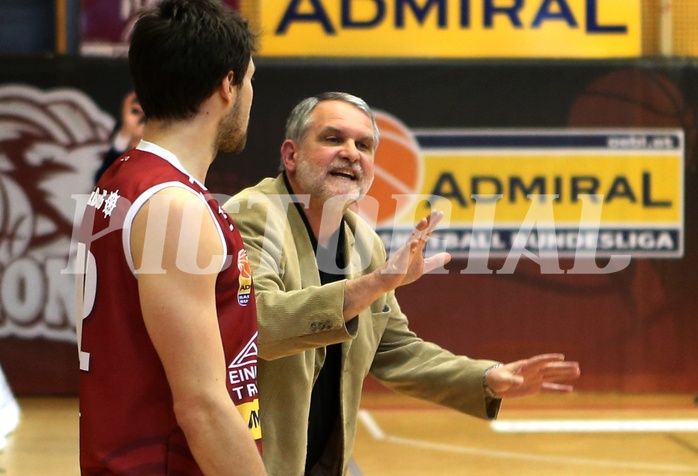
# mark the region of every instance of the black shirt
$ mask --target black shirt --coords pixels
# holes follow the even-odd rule
[[[340,412],[341,342],[326,347],[326,355],[324,363],[312,390],[308,426],[308,441],[305,470],[306,474],[315,466],[320,459],[331,435]],[[345,273],[339,272],[346,267],[344,225],[342,221],[335,235],[329,241],[329,249],[319,247],[317,240],[311,228],[301,204],[294,202],[305,224],[310,239],[316,254],[318,265],[320,281],[322,285],[327,284],[345,279]],[[324,257],[331,257],[334,253],[334,266],[323,266]],[[291,188],[284,174],[284,178],[290,192]]]

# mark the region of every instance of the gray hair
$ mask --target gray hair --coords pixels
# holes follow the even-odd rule
[[[373,131],[373,150],[375,151],[378,146],[380,135],[376,121],[372,111],[368,105],[363,99],[345,92],[325,92],[314,96],[306,98],[296,105],[290,114],[287,120],[286,125],[285,139],[289,139],[301,144],[304,142],[310,125],[311,117],[311,113],[320,102],[334,100],[345,102],[354,106],[366,114],[371,120]],[[283,160],[280,168],[283,170]]]

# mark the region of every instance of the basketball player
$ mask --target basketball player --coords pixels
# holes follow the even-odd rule
[[[99,180],[87,206],[78,253],[86,262],[84,280],[77,283],[84,296],[79,305],[84,321],[78,320],[80,368],[80,441],[82,474],[233,475],[265,475],[259,450],[261,445],[256,378],[256,308],[245,249],[235,225],[204,186],[207,171],[218,152],[238,152],[244,147],[252,97],[254,37],[242,17],[216,0],[166,0],[141,15],[133,30],[129,54],[133,84],[147,120],[141,143],[109,167]]]
[[[259,371],[261,419],[265,439],[264,462],[271,475],[340,475],[346,472],[351,457],[363,380],[369,372],[388,386],[410,396],[422,398],[480,418],[495,419],[502,398],[535,394],[541,391],[570,392],[572,387],[561,382],[570,382],[579,376],[578,362],[567,362],[561,354],[545,354],[503,365],[495,361],[456,356],[434,344],[423,341],[411,332],[393,290],[417,280],[422,274],[444,264],[451,257],[442,253],[424,260],[422,251],[441,215],[435,212],[419,222],[407,243],[387,260],[381,241],[369,225],[348,208],[370,188],[374,174],[374,156],[380,137],[372,112],[363,100],[345,93],[325,93],[301,101],[290,114],[281,150],[283,173],[275,178],[268,178],[230,199],[223,207],[235,216],[250,256],[258,306],[260,366]]]

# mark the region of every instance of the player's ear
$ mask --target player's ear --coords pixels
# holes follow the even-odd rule
[[[234,73],[232,70],[220,81],[218,91],[225,100],[230,101],[234,100],[236,89],[233,83],[234,77]]]
[[[282,143],[281,148],[281,157],[285,170],[291,172],[295,171],[296,165],[297,165],[298,147],[296,143],[292,139],[287,139]]]

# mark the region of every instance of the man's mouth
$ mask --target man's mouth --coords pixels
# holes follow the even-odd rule
[[[342,170],[333,170],[328,173],[331,175],[337,177],[348,179],[354,181],[358,180],[357,174],[354,171],[341,169]]]

